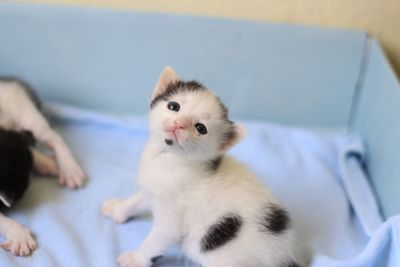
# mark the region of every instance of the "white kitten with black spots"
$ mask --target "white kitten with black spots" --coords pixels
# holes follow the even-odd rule
[[[28,187],[29,179],[32,169],[43,175],[58,176],[60,184],[72,189],[82,186],[84,179],[84,174],[64,141],[50,126],[40,111],[40,101],[30,87],[25,83],[17,79],[0,77],[0,170],[0,200],[1,208],[9,207],[16,201],[20,199]],[[24,226],[0,213],[0,233],[7,238],[1,247],[19,256],[27,256],[35,249],[37,245],[29,230]],[[33,147],[35,139],[53,150],[55,159],[44,154]]]
[[[181,243],[186,256],[205,267],[292,267],[299,266],[296,262],[294,252],[293,232],[288,214],[268,189],[241,163],[229,156],[225,155],[226,151],[242,139],[245,134],[245,129],[242,125],[229,121],[227,109],[216,96],[200,84],[194,81],[185,82],[180,80],[172,69],[168,67],[163,70],[155,87],[152,97],[150,116],[150,136],[141,157],[138,174],[141,191],[128,199],[111,199],[104,202],[102,209],[104,214],[121,223],[147,209],[151,209],[154,221],[152,230],[137,251],[123,253],[118,260],[121,267],[148,267],[164,253],[172,244]]]

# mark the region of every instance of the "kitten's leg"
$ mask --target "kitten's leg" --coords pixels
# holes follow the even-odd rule
[[[2,248],[12,253],[17,256],[27,256],[31,254],[33,250],[35,250],[37,246],[36,242],[28,229],[15,221],[7,217],[0,213],[0,233],[6,237],[6,239],[1,245]]]
[[[30,130],[37,139],[52,148],[55,154],[60,172],[59,175],[59,181],[61,185],[65,185],[71,188],[76,188],[83,185],[84,176],[83,172],[72,155],[69,149],[61,137],[52,129],[50,127],[48,123],[41,113],[40,113],[26,94],[23,89],[14,88],[11,94],[8,95],[8,101],[13,104],[2,106],[3,112],[7,114],[20,129]]]
[[[33,156],[33,160],[34,168],[39,174],[49,176],[53,176],[55,177],[59,175],[59,173],[57,163],[52,157],[48,156],[33,148],[31,148],[31,151]]]
[[[124,222],[131,217],[136,215],[148,209],[149,208],[148,203],[144,196],[142,192],[139,192],[128,198],[124,199],[111,198],[105,201],[102,206],[102,213],[106,216],[111,217],[115,221],[119,223],[123,223]]]
[[[161,220],[157,223],[155,222],[151,231],[147,237],[143,242],[140,247],[137,251],[129,251],[122,254],[118,259],[118,261],[121,267],[147,267],[151,266],[154,261],[158,258],[172,245],[180,241],[180,235],[175,223],[173,228],[168,226],[172,225],[168,223],[168,218],[165,218],[165,220]]]

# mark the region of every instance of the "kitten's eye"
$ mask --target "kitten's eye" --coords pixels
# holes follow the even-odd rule
[[[180,108],[180,105],[176,102],[169,102],[167,108],[168,106],[168,109],[173,111],[178,112]]]
[[[207,133],[207,129],[204,124],[201,123],[197,123],[195,126],[198,132],[202,135],[208,134]]]

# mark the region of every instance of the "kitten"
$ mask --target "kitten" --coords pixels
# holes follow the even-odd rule
[[[137,251],[123,253],[118,260],[122,267],[149,267],[173,244],[180,243],[186,256],[205,267],[291,267],[300,266],[295,262],[293,239],[293,232],[288,214],[272,194],[245,166],[229,156],[225,155],[226,151],[241,140],[245,134],[245,128],[241,125],[228,120],[228,111],[216,96],[196,81],[181,81],[171,68],[167,67],[163,71],[156,85],[152,96],[150,116],[150,136],[142,155],[139,167],[139,183],[142,191],[126,199],[110,199],[103,203],[102,212],[116,221],[122,223],[148,208],[152,211],[154,222],[152,230]]]
[[[0,205],[2,209],[11,207],[13,203],[21,198],[28,187],[30,175],[33,168],[42,175],[59,176],[59,183],[75,189],[83,184],[84,174],[61,137],[51,129],[48,123],[40,112],[41,106],[39,99],[29,85],[17,79],[2,77],[0,81],[0,193]],[[0,213],[0,233],[7,238],[1,247],[10,251],[15,255],[24,256],[30,255],[37,245],[29,230],[20,224]],[[53,149],[57,161],[35,149],[34,144],[36,139]]]

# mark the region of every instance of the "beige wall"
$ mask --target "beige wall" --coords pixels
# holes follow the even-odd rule
[[[18,0],[16,1],[44,3],[94,6],[157,12],[165,12],[240,18],[255,20],[296,23],[360,29],[365,29],[381,41],[390,59],[396,70],[400,75],[400,0]]]

